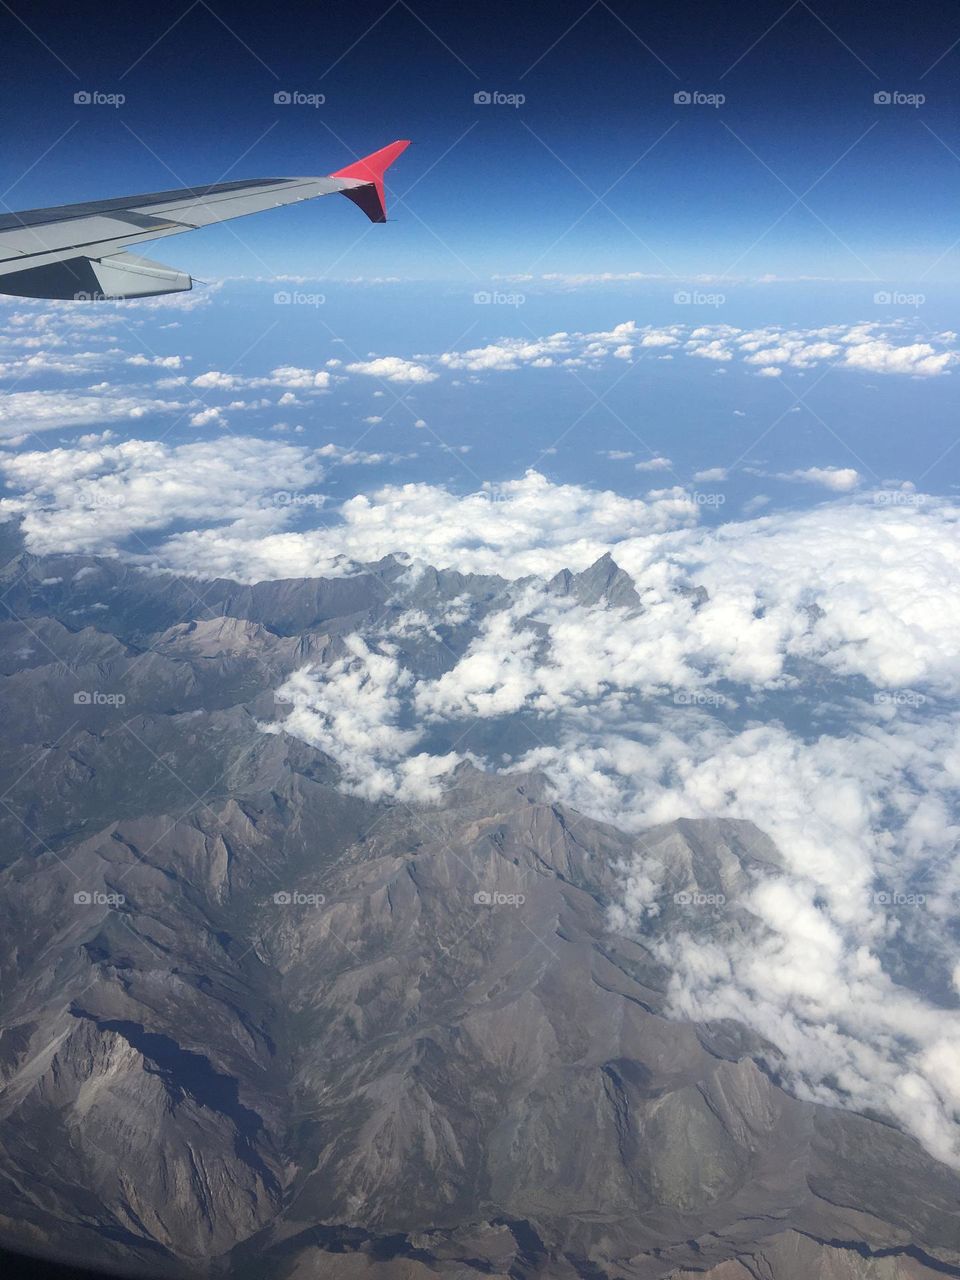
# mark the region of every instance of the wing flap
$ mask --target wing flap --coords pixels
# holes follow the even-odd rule
[[[91,300],[141,298],[190,290],[194,284],[190,275],[133,254],[119,253],[97,258],[81,255],[7,272],[0,276],[3,292],[10,295],[63,300]]]

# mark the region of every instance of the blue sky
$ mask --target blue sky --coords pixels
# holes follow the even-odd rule
[[[458,278],[531,271],[640,271],[667,275],[804,276],[956,283],[960,270],[956,211],[960,203],[960,147],[954,130],[959,23],[939,5],[834,4],[824,13],[800,1],[757,5],[742,13],[719,4],[485,6],[460,10],[433,3],[273,8],[160,5],[106,15],[94,5],[42,5],[0,13],[8,70],[0,90],[4,127],[3,200],[14,208],[233,177],[326,172],[400,135],[416,143],[393,171],[395,227],[367,229],[347,202],[326,202],[207,232],[170,247],[180,266],[217,275],[282,271]],[[72,94],[82,89],[126,96],[122,106],[75,106]],[[322,107],[274,105],[277,90],[326,95]],[[526,97],[522,106],[473,103],[482,90]],[[674,103],[675,92],[725,95],[721,106]],[[924,95],[923,105],[874,104],[877,92]]]

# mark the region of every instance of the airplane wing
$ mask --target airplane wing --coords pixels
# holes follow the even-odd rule
[[[383,176],[387,168],[410,143],[402,139],[325,177],[269,178],[230,182],[0,215],[0,294],[51,299],[89,300],[146,297],[192,289],[191,275],[125,251],[131,246],[280,206],[333,193],[344,194],[375,222],[386,222]]]

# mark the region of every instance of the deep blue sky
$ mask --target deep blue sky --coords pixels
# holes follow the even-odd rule
[[[394,227],[370,228],[346,201],[332,200],[212,230],[163,246],[169,261],[202,275],[304,272],[342,276],[396,274],[470,279],[495,273],[630,271],[836,277],[943,283],[960,280],[960,158],[957,76],[960,11],[930,2],[814,5],[759,2],[745,10],[723,3],[571,4],[453,6],[428,0],[324,5],[168,4],[106,8],[95,3],[31,4],[15,0],[0,10],[2,154],[0,193],[13,209],[231,177],[324,173],[398,136],[416,143],[394,169]],[[126,94],[123,107],[73,105],[77,89]],[[278,89],[327,95],[323,107],[274,105]],[[523,107],[474,105],[478,89],[526,95]],[[678,90],[726,94],[723,107],[674,105]],[[874,105],[878,91],[926,94],[922,107]],[[789,206],[814,183],[805,208]],[[622,177],[601,206],[593,200]]]

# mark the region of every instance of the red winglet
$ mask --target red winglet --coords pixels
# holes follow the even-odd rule
[[[364,181],[366,185],[341,192],[361,208],[374,223],[387,221],[384,192],[383,177],[386,170],[401,153],[410,145],[409,140],[398,140],[379,150],[330,175],[332,177],[359,179]]]

